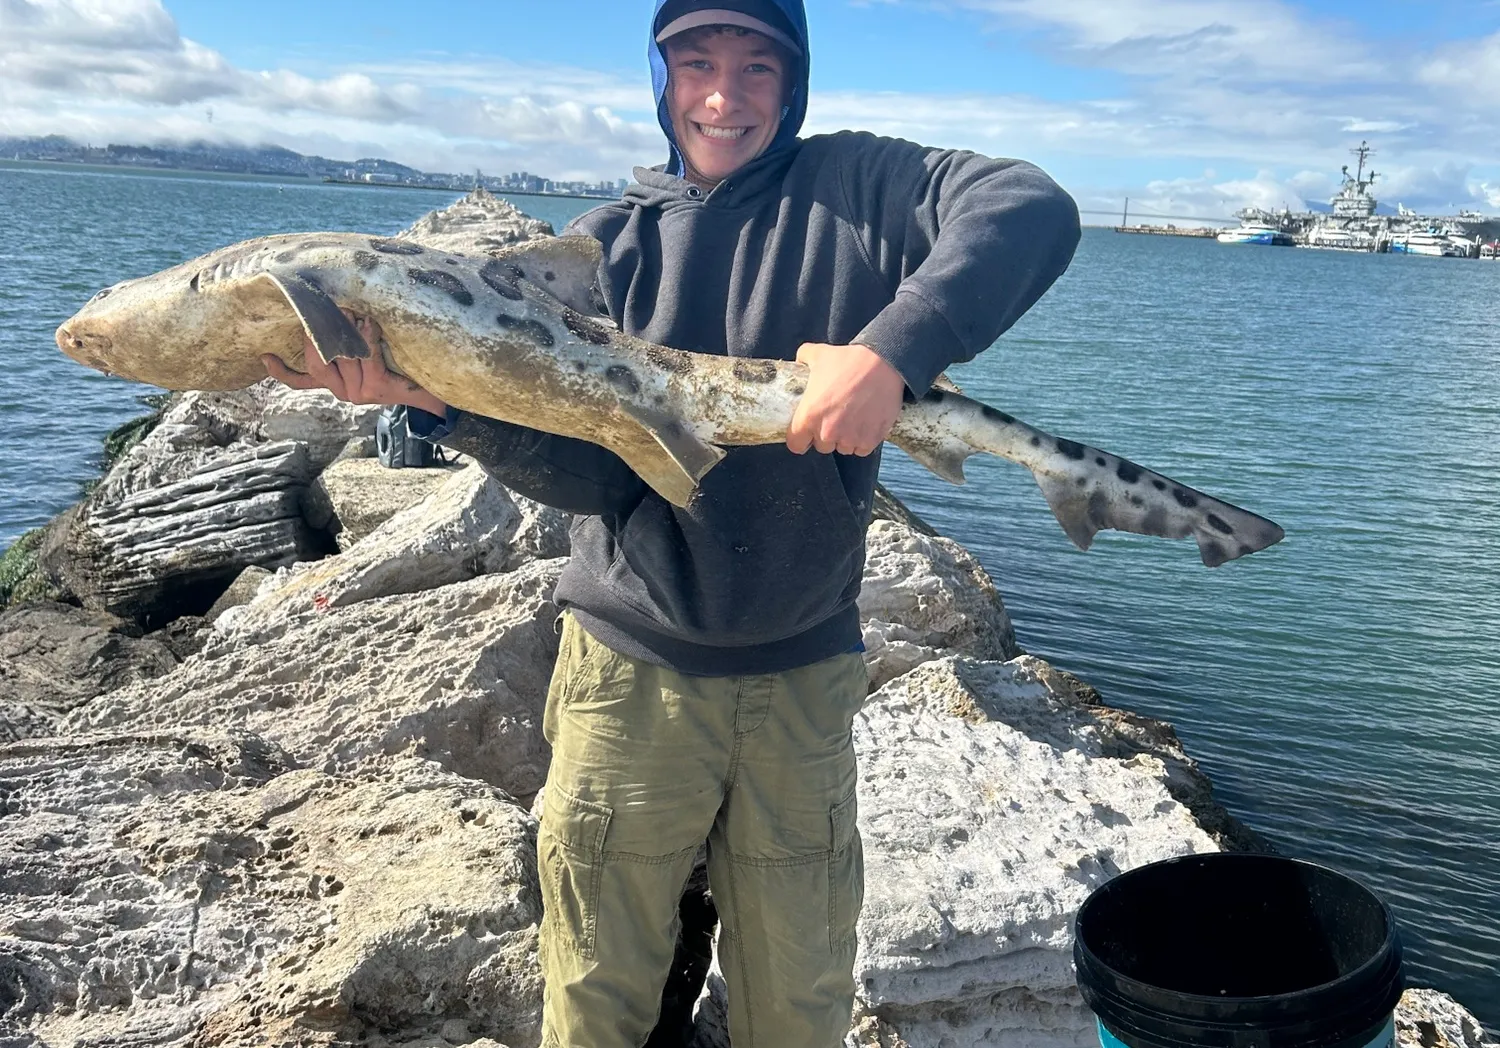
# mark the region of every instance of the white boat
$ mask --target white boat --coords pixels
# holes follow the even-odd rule
[[[1291,246],[1294,242],[1291,235],[1269,224],[1244,221],[1239,227],[1221,232],[1216,237],[1218,242],[1228,244],[1253,244],[1283,246]]]
[[[1490,259],[1495,260],[1500,259],[1500,241],[1496,241],[1481,245],[1479,257],[1483,259]]]
[[[1361,251],[1368,252],[1374,250],[1375,242],[1373,237],[1364,231],[1343,229],[1326,225],[1313,227],[1307,234],[1304,247],[1332,250]]]
[[[1461,245],[1455,242],[1454,238],[1433,230],[1428,231],[1401,233],[1392,237],[1389,250],[1393,253],[1420,255],[1435,257],[1467,257],[1469,253],[1467,244]]]

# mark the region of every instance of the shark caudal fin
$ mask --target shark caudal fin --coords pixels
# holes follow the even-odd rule
[[[1139,482],[1151,488],[1151,494],[1121,495],[1106,484],[1095,483],[1080,471],[1061,475],[1033,472],[1039,488],[1065,533],[1081,550],[1088,550],[1097,532],[1107,529],[1168,538],[1195,538],[1202,562],[1211,568],[1265,548],[1283,539],[1284,530],[1270,520],[1173,481],[1154,472],[1139,468]],[[1089,447],[1090,453],[1105,454]]]
[[[984,451],[1024,465],[1032,472],[1052,512],[1071,541],[1086,551],[1099,531],[1106,529],[1171,538],[1194,537],[1204,564],[1212,567],[1271,546],[1285,536],[1282,528],[1270,520],[1217,499],[1111,453],[1049,434],[998,410],[946,390],[935,389],[904,409],[890,439],[917,461],[950,483],[964,483],[963,461],[976,451]]]

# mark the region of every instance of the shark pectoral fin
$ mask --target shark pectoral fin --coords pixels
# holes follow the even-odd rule
[[[650,486],[674,505],[686,506],[696,489],[700,479],[724,458],[725,450],[702,440],[686,428],[678,419],[634,404],[622,403],[620,408],[653,438],[656,447],[620,453],[626,462]]]
[[[522,278],[575,311],[589,317],[598,316],[590,291],[597,279],[603,254],[600,242],[589,236],[568,235],[526,242],[494,253],[496,257],[519,268]]]
[[[941,478],[955,485],[965,484],[964,461],[978,449],[956,438],[940,438],[936,440],[919,442],[904,440],[898,444],[913,459]]]
[[[297,274],[261,273],[257,278],[269,280],[281,291],[299,319],[307,336],[325,363],[331,363],[338,357],[365,359],[371,355],[365,341],[348,318],[325,292],[314,283]]]

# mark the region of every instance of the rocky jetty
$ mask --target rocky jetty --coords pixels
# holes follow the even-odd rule
[[[28,541],[5,592],[58,597],[15,604],[0,614],[0,1048],[319,1046],[537,1048],[541,994],[535,812],[549,757],[539,722],[557,641],[552,590],[568,551],[565,516],[517,496],[462,459],[425,470],[382,471],[368,460],[373,413],[267,383],[235,394],[181,394],[83,502]],[[1255,844],[1223,809],[1168,725],[1108,707],[1085,682],[1020,651],[996,586],[968,552],[885,499],[872,526],[861,612],[873,691],[855,726],[861,761],[859,815],[868,873],[849,1046],[1083,1048],[1096,1042],[1069,963],[1071,917],[1088,892],[1121,871],[1159,858]],[[685,899],[682,949],[654,1045],[725,1045],[722,981],[708,959],[713,907],[696,884]],[[401,234],[470,253],[548,232],[493,197],[475,196]],[[1400,1010],[1401,1045],[1494,1048],[1468,1013],[1443,995],[1414,991]]]

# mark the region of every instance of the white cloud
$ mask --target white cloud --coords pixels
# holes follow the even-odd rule
[[[197,138],[251,144],[274,143],[342,158],[375,153],[433,170],[464,170],[480,165],[530,168],[559,178],[619,176],[636,163],[654,162],[664,150],[644,76],[634,82],[593,71],[497,61],[428,58],[312,76],[288,69],[248,70],[236,67],[217,52],[183,36],[159,0],[0,0],[0,135],[62,133],[97,143]],[[644,119],[630,119],[630,109],[645,110]]]

